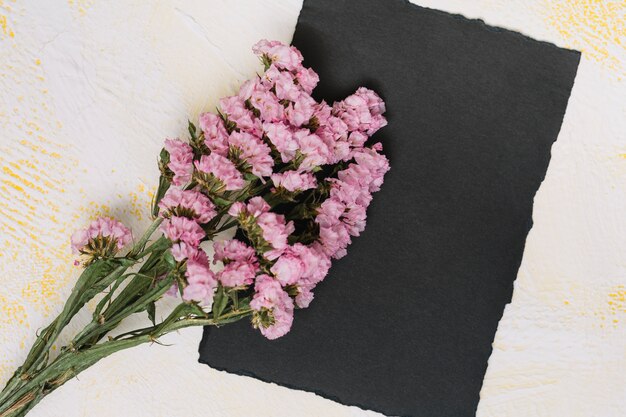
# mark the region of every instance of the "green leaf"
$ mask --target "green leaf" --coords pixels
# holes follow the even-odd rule
[[[196,131],[197,131],[195,126],[192,122],[188,120],[188,130],[192,139],[195,140],[197,139]]]
[[[212,196],[211,198],[212,202],[220,206],[227,206],[231,204],[232,204],[232,202],[217,196]]]
[[[214,318],[217,319],[220,317],[227,305],[229,299],[223,287],[219,285],[214,297],[213,303],[213,307],[212,309]]]
[[[204,317],[208,317],[208,315],[199,305],[195,303],[188,304],[189,308],[188,307],[188,312],[197,316]]]
[[[156,306],[154,301],[151,302],[146,305],[146,309],[149,318],[153,324],[154,325],[156,325],[155,314],[156,316]]]
[[[176,267],[176,261],[171,253],[172,252],[167,251],[169,252],[165,252],[163,256],[163,259],[168,266],[172,269]]]
[[[250,303],[251,299],[248,295],[248,297],[238,299],[238,310],[246,310],[250,308]]]
[[[247,172],[243,174],[244,178],[245,179],[249,181],[254,181],[258,179],[258,177],[251,173]]]
[[[161,175],[159,179],[159,184],[156,192],[153,198],[152,205],[152,213],[153,217],[157,217],[159,212],[159,208],[158,204],[164,196],[167,191],[170,187],[171,184],[169,180],[162,175]]]

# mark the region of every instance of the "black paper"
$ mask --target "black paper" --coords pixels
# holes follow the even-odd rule
[[[318,72],[321,80],[314,96],[331,101],[345,97],[362,84],[380,93],[387,103],[389,125],[376,134],[391,162],[391,169],[368,211],[368,225],[361,237],[354,239],[346,257],[334,263],[328,278],[318,287],[311,308],[297,312],[291,333],[275,341],[265,340],[247,321],[217,329],[206,329],[200,348],[200,361],[216,368],[310,391],[335,400],[392,415],[436,417],[474,415],[496,328],[505,304],[509,302],[532,218],[533,197],[545,175],[552,145],[558,135],[579,60],[580,53],[533,40],[513,32],[487,26],[482,22],[419,7],[400,0],[305,0],[292,43],[303,52],[306,64]]]

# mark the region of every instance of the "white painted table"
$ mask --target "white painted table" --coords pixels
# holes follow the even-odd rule
[[[100,212],[116,215],[139,230],[148,223],[147,209],[158,174],[155,162],[164,137],[185,135],[187,118],[194,120],[201,111],[213,109],[220,97],[234,92],[238,84],[259,70],[257,59],[250,53],[250,46],[262,37],[290,41],[301,5],[300,0],[266,1],[106,1],[86,0],[50,1],[0,0],[0,355],[0,381],[22,360],[35,332],[59,310],[78,272],[73,266],[67,238],[72,230]],[[625,416],[626,405],[626,80],[626,3],[622,0],[419,0],[418,4],[483,19],[490,24],[517,30],[532,37],[583,50],[583,56],[561,133],[546,178],[535,199],[534,219],[512,300],[499,326],[477,413],[483,417]],[[197,363],[197,347],[202,329],[188,329],[164,339],[173,346],[144,346],[109,357],[47,398],[31,412],[32,417],[125,416],[210,416],[214,417],[373,416],[378,414],[336,404],[318,396],[212,370]],[[75,320],[85,322],[87,312]]]

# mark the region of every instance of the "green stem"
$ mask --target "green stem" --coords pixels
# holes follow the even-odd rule
[[[236,311],[222,315],[219,319],[185,316],[180,318],[177,312],[185,310],[185,305],[181,305],[182,309],[177,308],[172,313],[163,323],[146,329],[140,334],[125,338],[110,340],[83,350],[65,351],[54,361],[14,392],[5,400],[0,403],[0,417],[22,417],[43,398],[60,386],[100,360],[116,352],[147,343],[156,342],[158,338],[168,333],[192,326],[205,326],[210,325],[217,326],[239,320],[251,314],[251,309]]]
[[[101,259],[97,260],[87,267],[78,279],[60,314],[43,330],[31,348],[23,365],[18,368],[9,380],[0,394],[0,405],[4,402],[10,395],[26,383],[41,367],[45,367],[49,355],[49,351],[63,329],[86,303],[102,291],[113,282],[121,277],[128,268],[137,263],[150,252],[151,245],[148,249],[144,248],[151,236],[163,220],[158,218],[150,226],[139,241],[132,247],[126,258],[109,260]]]

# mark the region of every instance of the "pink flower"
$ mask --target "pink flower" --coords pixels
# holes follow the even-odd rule
[[[303,285],[298,287],[299,294],[295,298],[295,302],[298,307],[302,309],[308,308],[314,297],[314,295],[312,291],[314,286],[308,285]]]
[[[285,223],[285,219],[284,216],[271,212],[266,212],[261,214],[256,218],[256,222],[262,231],[262,238],[271,245],[274,249],[262,254],[265,258],[270,260],[275,259],[279,256],[288,245],[287,241],[289,236],[295,229],[292,221]]]
[[[365,229],[366,221],[366,208],[362,206],[355,204],[349,205],[347,210],[344,214],[342,220],[346,226],[348,233],[352,236],[359,236],[361,232]]]
[[[309,68],[300,68],[296,74],[296,79],[297,77],[298,84],[307,94],[311,94],[313,90],[316,86],[319,81],[319,77],[316,72]]]
[[[186,301],[195,301],[199,303],[203,306],[211,306],[215,290],[217,286],[217,280],[214,273],[210,270],[208,258],[205,252],[200,250],[194,258],[190,258],[187,262],[185,276],[187,280],[187,285],[184,289],[182,298]]]
[[[319,238],[321,245],[320,247],[326,255],[338,259],[345,256],[347,246],[351,243],[351,239],[346,227],[342,222],[328,227],[320,227]]]
[[[373,91],[369,89],[364,87],[359,87],[354,94],[354,95],[358,96],[365,100],[370,111],[372,115],[379,115],[385,113],[386,110],[384,101]]]
[[[81,229],[74,232],[71,237],[71,245],[73,253],[79,254],[82,249],[89,243],[90,237],[88,229]]]
[[[246,81],[241,85],[238,94],[239,98],[243,100],[244,102],[252,97],[252,94],[256,91],[268,91],[268,89],[264,86],[259,78],[255,78]]]
[[[234,122],[238,129],[252,133],[256,133],[260,132],[260,122],[255,118],[251,111],[246,108],[245,103],[239,96],[233,96],[220,99],[219,103],[222,110],[227,117],[229,121]]]
[[[102,239],[113,242],[116,249],[120,250],[132,240],[132,233],[127,227],[117,220],[107,217],[100,217],[91,222],[87,228],[76,231],[71,238],[71,242],[72,250],[76,253],[82,253],[90,243],[95,239]]]
[[[310,133],[310,131],[306,129],[302,129],[295,132],[294,137],[299,144],[300,152],[305,156],[298,169],[305,170],[309,170],[320,165],[326,164],[329,160],[331,153],[327,146],[317,135]]]
[[[325,127],[331,123],[331,118],[338,120],[341,120],[331,115],[332,108],[324,101],[317,103],[314,107],[314,112],[313,116],[317,121],[320,127]]]
[[[283,253],[269,270],[283,286],[296,284],[298,288],[305,287],[312,290],[315,285],[324,279],[330,267],[330,258],[320,250],[319,245],[310,246],[297,243],[286,248]]]
[[[270,270],[279,282],[284,286],[294,284],[301,278],[305,267],[301,259],[295,254],[290,252],[288,253],[283,253],[276,261]]]
[[[367,135],[362,132],[358,131],[354,131],[350,133],[348,137],[348,141],[351,146],[355,148],[362,148],[367,140],[368,139],[368,135]]]
[[[290,73],[286,72],[279,72],[273,79],[275,89],[276,93],[276,97],[281,100],[297,101],[300,96],[301,91],[298,87],[294,82],[294,78]]]
[[[183,190],[176,188],[170,188],[162,199],[158,205],[161,210],[160,215],[163,217],[168,217],[172,215],[178,215],[192,218],[201,223],[206,223],[215,217],[217,213],[214,205],[206,195],[194,190]]]
[[[297,70],[300,66],[303,58],[300,52],[294,47],[286,45],[278,41],[261,40],[254,45],[252,49],[255,54],[259,56],[265,57],[271,62],[279,68],[290,70]]]
[[[262,214],[270,211],[270,206],[261,196],[257,196],[250,199],[246,207],[248,214],[254,217],[257,217]]]
[[[255,90],[249,99],[251,105],[259,111],[259,115],[262,121],[269,122],[280,121],[284,115],[284,108],[282,104],[280,104],[279,99],[271,91]]]
[[[286,305],[281,308],[274,308],[272,314],[275,323],[268,327],[260,327],[260,330],[263,336],[270,340],[274,340],[283,336],[290,331],[293,321],[293,301],[291,301],[291,305],[290,307]]]
[[[290,124],[296,128],[308,123],[314,114],[317,104],[311,96],[303,92],[301,92],[297,99],[292,103],[288,105],[285,111]]]
[[[182,186],[190,181],[193,171],[193,151],[190,145],[178,139],[166,139],[164,147],[169,154],[170,160],[168,164],[169,170],[173,172],[174,176],[172,182],[175,186]]]
[[[377,94],[367,88],[361,87],[352,95],[340,102],[335,103],[333,107],[333,113],[344,121],[348,126],[351,131],[359,130],[371,135],[388,123],[382,114],[386,111],[384,103]]]
[[[201,114],[199,118],[199,125],[204,134],[204,142],[208,149],[221,155],[226,156],[228,152],[228,142],[227,144],[228,134],[223,121],[218,115],[207,112]]]
[[[344,214],[346,207],[339,199],[333,198],[329,198],[322,203],[317,212],[317,216],[315,220],[321,227],[329,227],[338,224],[342,215]]]
[[[270,212],[270,207],[262,197],[258,196],[250,199],[247,205],[241,202],[234,203],[229,209],[228,214],[234,217],[244,218],[247,224],[251,217],[256,223],[261,231],[261,236],[264,241],[271,245],[273,249],[267,251],[262,255],[267,259],[272,260],[277,258],[287,246],[287,241],[288,237],[295,229],[293,222],[285,223],[285,216]],[[256,233],[253,231],[247,230],[246,233]]]
[[[354,154],[354,158],[358,165],[366,169],[369,174],[369,183],[368,188],[370,192],[379,191],[384,179],[384,175],[388,172],[390,168],[388,159],[383,155],[378,153],[377,150],[382,150],[382,145],[378,144],[377,149],[373,149],[365,148]]]
[[[297,243],[290,247],[289,251],[297,255],[303,263],[304,268],[300,284],[306,283],[314,285],[322,281],[326,277],[331,265],[331,259],[320,249],[318,242],[310,246],[307,246]]]
[[[331,197],[346,204],[356,204],[365,207],[369,206],[372,196],[368,189],[370,184],[369,172],[356,164],[352,164],[348,169],[341,171],[342,180],[333,179],[330,193]]]
[[[238,150],[238,158],[250,165],[252,173],[258,177],[269,176],[272,174],[273,160],[270,154],[270,148],[258,138],[246,132],[239,132],[233,131],[228,140],[230,147]]]
[[[214,261],[220,261],[226,264],[233,261],[250,262],[256,258],[256,254],[253,248],[250,247],[240,240],[234,239],[216,242],[213,244],[214,252]]]
[[[203,173],[212,175],[215,178],[219,180],[226,190],[238,190],[244,187],[245,183],[242,175],[231,161],[224,157],[216,153],[212,153],[209,155],[202,155],[200,161],[196,161],[195,164],[197,170]]]
[[[311,173],[305,172],[301,173],[296,171],[285,171],[287,172],[276,174],[272,174],[271,179],[275,187],[281,187],[291,192],[302,191],[314,188],[318,185],[316,179]]]
[[[260,275],[256,278],[255,287],[255,293],[249,307],[258,312],[269,311],[270,319],[271,323],[265,323],[261,320],[257,325],[264,336],[271,340],[282,336],[289,332],[293,321],[293,300],[289,296],[282,288],[279,282],[267,275]]]
[[[238,217],[238,216],[246,211],[246,207],[245,203],[241,202],[234,202],[229,208],[227,212],[230,216],[234,217]]]
[[[171,250],[172,255],[177,262],[181,262],[188,258],[192,258],[198,256],[198,250],[202,250],[195,246],[192,246],[181,240],[180,242],[173,244]]]
[[[281,155],[281,158],[283,162],[291,161],[295,156],[299,146],[288,126],[282,123],[263,123],[263,129],[267,137]]]
[[[205,237],[205,232],[196,221],[187,218],[185,217],[173,216],[170,218],[165,220],[161,225],[161,229],[165,236],[173,242],[183,242],[193,247],[197,247],[201,239]]]
[[[258,271],[258,263],[247,261],[234,261],[226,264],[224,268],[217,274],[217,277],[224,287],[234,287],[251,285]]]

